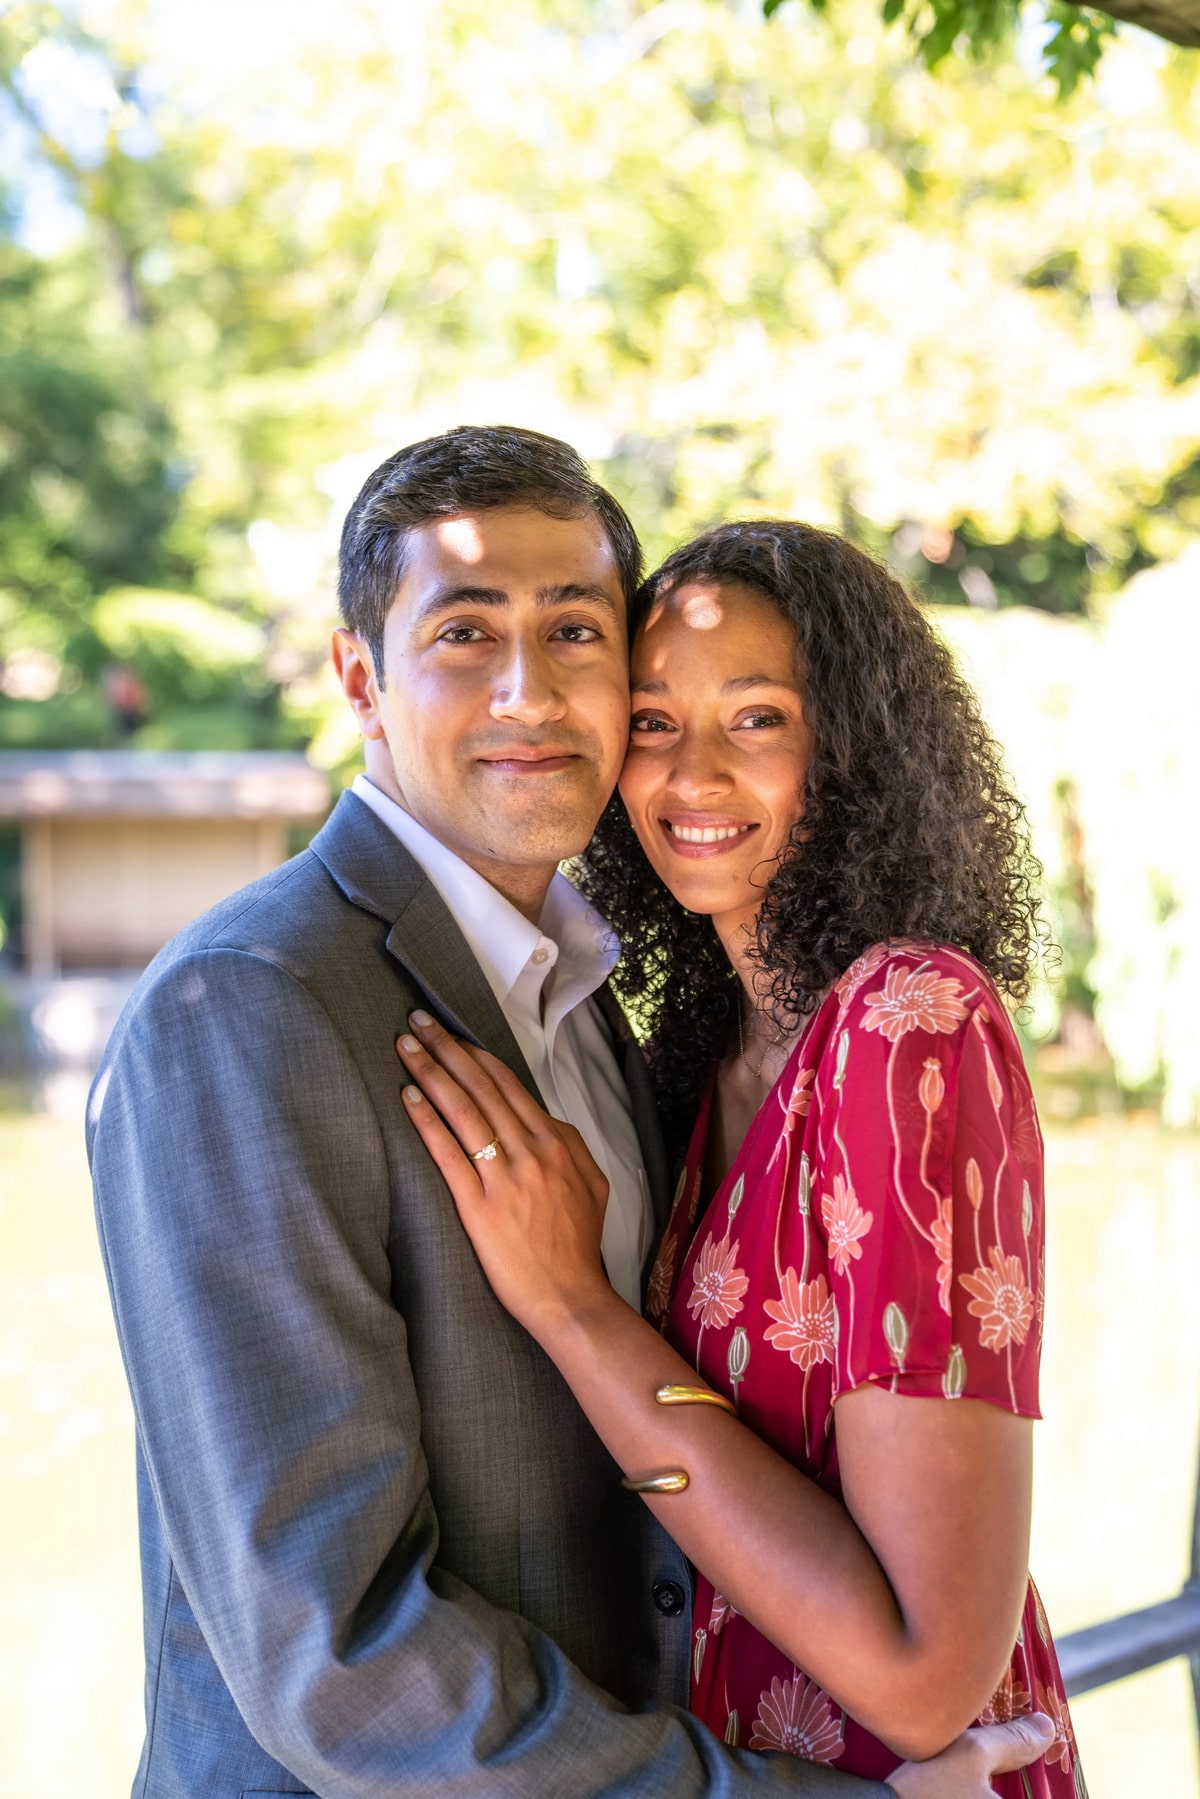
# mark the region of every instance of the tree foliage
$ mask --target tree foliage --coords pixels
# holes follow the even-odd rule
[[[1114,0],[1104,9],[1067,0],[882,0],[881,19],[888,25],[901,22],[929,68],[934,68],[959,44],[977,56],[986,56],[1011,40],[1020,27],[1032,25],[1041,35],[1046,66],[1063,98],[1071,94],[1083,78],[1092,76],[1120,21],[1135,24],[1183,47],[1200,48],[1200,0]],[[762,0],[763,15],[770,19],[787,0]],[[808,0],[816,12],[825,14],[829,0]]]
[[[1090,80],[1064,100],[1036,39],[993,8],[997,54],[944,54],[935,76],[873,0],[782,7],[768,24],[756,0],[509,0],[313,8],[282,38],[256,0],[141,9],[121,0],[81,0],[69,10],[17,0],[0,17],[0,743],[231,746],[314,743],[320,759],[345,766],[354,738],[323,674],[339,518],[365,471],[401,442],[465,419],[524,422],[574,439],[630,507],[652,558],[719,517],[781,512],[848,529],[986,635],[1015,603],[1076,618],[1081,641],[1131,575],[1178,554],[1200,525],[1200,105],[1194,59],[1140,34],[1117,34]],[[1042,844],[1070,834],[1073,800],[1048,793]],[[1099,939],[1085,919],[1072,975],[1084,1003]],[[1060,918],[1068,919],[1081,864],[1066,859],[1056,876]]]

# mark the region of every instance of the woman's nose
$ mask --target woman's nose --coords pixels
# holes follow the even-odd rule
[[[684,800],[697,801],[728,792],[732,781],[718,739],[708,734],[685,732],[680,736],[670,772],[670,787]]]

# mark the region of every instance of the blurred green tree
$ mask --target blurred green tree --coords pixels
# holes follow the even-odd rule
[[[1080,1006],[1090,1002],[1094,934],[1110,998],[1120,951],[1111,853],[1093,919],[1079,844],[1096,812],[1062,719],[1074,714],[1041,664],[1052,644],[1089,642],[1131,574],[1177,556],[1200,527],[1200,107],[1194,58],[1140,33],[1112,34],[1092,79],[1071,94],[1032,24],[930,69],[874,0],[783,7],[768,25],[758,5],[695,0],[449,0],[402,9],[374,0],[306,11],[283,36],[255,0],[210,0],[203,9],[90,0],[86,10],[18,0],[0,19],[0,743],[237,746],[306,743],[330,766],[350,767],[355,737],[324,673],[337,524],[359,481],[396,444],[465,419],[519,421],[572,438],[632,509],[652,558],[721,516],[790,513],[851,530],[947,607],[1012,683],[1043,696],[1006,726],[1046,755],[1024,761]],[[1042,614],[1027,631],[1013,606]]]

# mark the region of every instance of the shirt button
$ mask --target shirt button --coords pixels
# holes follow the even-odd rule
[[[652,1585],[652,1599],[659,1612],[666,1616],[676,1616],[684,1610],[685,1602],[685,1595],[681,1586],[673,1581],[658,1581]]]
[[[549,952],[543,948],[538,948],[532,954],[530,959],[536,965],[542,965],[548,960]]]

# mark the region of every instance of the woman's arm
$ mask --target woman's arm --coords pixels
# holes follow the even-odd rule
[[[998,1682],[1013,1646],[1027,1579],[1031,1445],[1030,1423],[987,1403],[898,1397],[868,1384],[838,1400],[838,1445],[845,1506],[824,1492],[734,1418],[708,1406],[660,1407],[653,1396],[664,1383],[696,1384],[695,1371],[607,1285],[598,1251],[607,1189],[576,1132],[546,1116],[502,1063],[414,1019],[426,1047],[402,1038],[401,1058],[438,1110],[404,1090],[409,1115],[451,1188],[466,1228],[497,1295],[551,1356],[618,1464],[634,1478],[680,1469],[690,1476],[687,1490],[646,1502],[695,1564],[742,1613],[896,1754],[917,1760],[940,1751],[979,1713]],[[498,1137],[501,1152],[493,1161],[473,1162],[464,1154]]]

